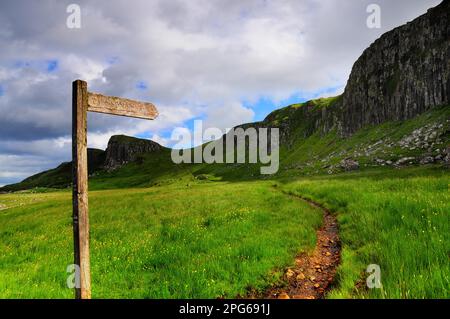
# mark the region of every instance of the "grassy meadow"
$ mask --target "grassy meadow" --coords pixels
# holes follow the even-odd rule
[[[290,142],[280,148],[280,171],[274,176],[260,176],[259,165],[247,164],[173,164],[168,149],[142,155],[139,159],[111,172],[101,170],[91,174],[89,181],[90,192],[92,291],[94,298],[209,298],[242,296],[249,290],[263,290],[281,278],[285,267],[292,265],[298,252],[312,250],[315,243],[315,231],[322,223],[322,213],[291,195],[309,198],[326,206],[338,215],[343,248],[336,283],[328,298],[448,298],[450,289],[450,221],[449,170],[438,165],[396,169],[392,167],[373,167],[378,158],[394,161],[406,156],[420,157],[420,149],[402,148],[397,143],[418,128],[437,126],[442,127],[434,148],[445,149],[450,143],[449,126],[450,106],[434,109],[407,121],[386,123],[361,130],[349,138],[339,138],[334,131],[324,135],[317,132],[305,138],[308,123],[301,114],[294,113],[305,105],[299,104],[276,111],[271,118],[273,125],[292,117]],[[0,195],[0,298],[72,298],[74,293],[66,286],[68,264],[72,264],[72,231],[71,220],[70,163],[55,168],[6,189],[12,191],[28,188],[32,190]],[[378,264],[381,269],[382,289],[366,289],[365,281],[368,275],[365,271],[369,264]],[[362,166],[357,172],[327,174],[328,170],[348,157],[355,158]],[[329,107],[336,99],[319,99],[315,106],[322,108]],[[434,150],[429,154],[436,156],[439,152]],[[63,187],[57,190],[42,187]]]
[[[299,195],[321,203],[338,215],[343,252],[335,286],[327,297],[334,298],[448,298],[450,270],[449,255],[450,207],[448,170],[415,168],[396,170],[386,168],[338,175],[251,182],[193,181],[143,188],[90,191],[92,288],[94,298],[202,298],[233,297],[245,294],[249,289],[262,290],[281,279],[284,268],[291,265],[299,252],[313,250],[316,230],[321,224],[323,213],[291,195]],[[74,293],[66,287],[66,268],[72,261],[71,192],[67,191],[27,193],[0,194],[0,298],[72,298]],[[382,289],[367,289],[365,285],[368,264],[380,264]]]
[[[314,248],[315,238],[315,229],[320,225],[322,216],[320,211],[275,189],[267,182],[243,183],[226,183],[200,182],[193,185],[186,184],[139,189],[127,189],[90,192],[92,298],[201,298],[232,297],[245,294],[249,288],[259,290],[280,278],[283,267],[290,264],[297,253]],[[50,193],[21,193],[0,195],[0,252],[0,298],[72,298],[74,293],[66,286],[67,275],[66,269],[72,260],[71,193],[67,191]]]
[[[449,174],[445,171],[414,168],[397,172],[392,170],[377,171],[373,174],[348,174],[332,178],[319,178],[294,182],[285,186],[284,190],[289,193],[311,199],[322,204],[337,214],[340,227],[340,234],[343,245],[341,266],[338,270],[338,284],[328,297],[335,298],[450,298],[450,264],[449,260],[450,244],[450,213]],[[364,271],[370,263],[380,265],[382,289],[366,289],[365,279],[369,275]]]

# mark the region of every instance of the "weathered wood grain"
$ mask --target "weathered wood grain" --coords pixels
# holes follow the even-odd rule
[[[122,116],[132,117],[144,119],[154,119],[158,116],[158,112],[156,108],[152,103],[148,103],[131,100],[117,97],[109,96],[105,96],[100,94],[88,92],[88,111],[101,113],[112,114]]]
[[[72,146],[73,168],[73,222],[74,244],[74,263],[80,267],[80,287],[75,288],[75,297],[83,299],[91,299],[90,263],[89,242],[89,226],[88,203],[88,179],[87,156],[87,116],[88,100],[87,83],[83,81],[78,80],[73,82],[72,111]]]
[[[93,93],[89,93],[87,89],[87,83],[80,80],[73,81],[72,110],[72,147],[73,169],[73,222],[74,244],[74,263],[79,266],[80,286],[75,288],[75,297],[78,299],[91,299],[91,293],[90,264],[89,241],[88,187],[87,146],[87,111],[95,112],[147,119],[154,119],[158,116],[158,112],[156,108],[153,104],[115,97],[104,96],[100,94]]]

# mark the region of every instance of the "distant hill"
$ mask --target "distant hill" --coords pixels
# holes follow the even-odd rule
[[[287,176],[336,173],[349,170],[370,168],[375,166],[400,167],[407,165],[435,165],[448,168],[450,155],[450,22],[450,1],[443,1],[440,5],[414,20],[383,35],[364,51],[354,65],[344,92],[341,96],[313,100],[303,103],[291,105],[273,112],[261,122],[245,124],[240,127],[276,127],[280,129],[281,141],[281,166],[277,176]],[[187,164],[177,165],[171,162],[170,150],[152,141],[123,136],[112,136],[105,151],[89,150],[90,188],[105,188],[149,186],[183,180],[187,183],[194,178],[209,180],[221,179],[226,180],[268,178],[259,174],[259,165],[241,164]],[[19,183],[2,187],[0,191],[12,191],[37,187],[69,187],[71,182],[71,163],[63,163],[59,167],[30,177]]]
[[[97,173],[103,171],[107,172],[118,168],[131,162],[138,162],[141,158],[142,154],[156,153],[165,150],[168,152],[164,147],[153,141],[120,135],[110,137],[106,151],[88,148],[88,172],[91,177]],[[58,188],[63,188],[70,187],[72,182],[72,162],[66,162],[59,165],[57,168],[42,172],[27,178],[21,182],[16,184],[8,185],[0,189],[0,191],[13,191],[33,188],[37,187]]]

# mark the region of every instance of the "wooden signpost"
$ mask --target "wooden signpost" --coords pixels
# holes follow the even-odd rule
[[[99,94],[87,92],[87,82],[79,80],[73,81],[72,92],[72,149],[73,171],[73,222],[74,244],[74,263],[79,266],[79,287],[75,287],[75,297],[78,299],[91,299],[90,265],[89,242],[88,186],[87,147],[87,111],[153,120],[158,116],[158,112],[156,108],[153,104],[115,97],[105,96]]]

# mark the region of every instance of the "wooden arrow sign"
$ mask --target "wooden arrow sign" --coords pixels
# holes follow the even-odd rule
[[[132,117],[153,120],[158,116],[158,112],[156,108],[153,104],[149,103],[141,102],[128,99],[121,98],[110,96],[105,96],[100,94],[88,92],[88,111],[101,113],[112,114],[122,116]]]
[[[153,104],[114,97],[110,97],[88,92],[86,82],[78,80],[73,82],[72,90],[72,151],[73,173],[73,217],[74,251],[74,264],[79,267],[78,275],[79,277],[77,281],[80,285],[75,289],[75,297],[78,299],[91,299],[91,294],[90,261],[89,242],[88,186],[87,149],[87,112],[89,111],[146,119],[154,119],[158,116],[158,112],[156,108]]]

